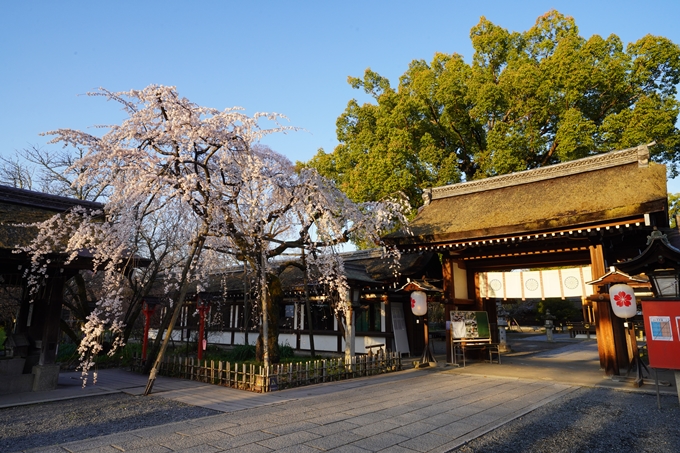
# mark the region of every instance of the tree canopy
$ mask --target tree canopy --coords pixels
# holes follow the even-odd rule
[[[306,164],[318,169],[320,173],[335,180],[352,199],[358,201],[377,200],[396,191],[406,192],[413,207],[422,205],[422,189],[535,168],[655,141],[657,145],[651,149],[652,159],[668,164],[670,177],[677,175],[680,158],[680,132],[676,126],[680,104],[676,97],[680,74],[680,47],[666,38],[648,35],[625,47],[618,36],[582,38],[574,20],[553,10],[537,19],[535,26],[524,32],[511,32],[483,18],[470,32],[474,53],[470,64],[459,54],[436,53],[429,64],[423,60],[413,60],[394,89],[389,80],[368,68],[362,78],[349,77],[348,81],[355,89],[362,89],[376,101],[361,105],[353,98],[337,121],[338,145],[331,154],[321,150]]]
[[[111,126],[101,137],[70,129],[52,130],[53,142],[85,151],[69,168],[84,169],[74,182],[75,188],[96,187],[108,191],[103,214],[76,210],[38,224],[40,232],[32,243],[21,249],[32,256],[29,282],[34,292],[40,287],[45,267],[57,252],[68,261],[77,257],[80,251],[87,250],[92,256],[95,269],[104,273],[96,308],[88,316],[79,350],[84,372],[92,365],[92,357],[101,351],[101,336],[106,330],[116,336],[114,347],[122,343],[123,317],[125,298],[120,284],[121,270],[134,265],[132,256],[148,256],[164,250],[158,243],[165,241],[182,246],[171,248],[171,265],[157,276],[173,306],[171,319],[147,387],[150,392],[158,367],[183,303],[192,287],[199,293],[208,276],[225,271],[226,265],[247,262],[258,277],[255,285],[265,338],[268,324],[266,314],[271,302],[268,283],[272,267],[271,259],[289,251],[306,251],[333,294],[343,294],[348,287],[342,263],[333,246],[350,240],[379,242],[381,235],[405,221],[399,200],[354,204],[334,184],[310,168],[296,169],[289,160],[258,144],[260,138],[284,128],[262,129],[259,123],[263,117],[276,121],[276,114],[259,114],[249,117],[234,109],[218,110],[197,105],[179,95],[173,87],[152,85],[142,90],[111,92],[103,89],[91,94],[118,102],[129,116],[122,124]],[[341,299],[336,307],[340,313],[345,309]]]

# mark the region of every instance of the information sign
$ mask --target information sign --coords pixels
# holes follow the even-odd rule
[[[657,300],[643,301],[642,306],[650,367],[680,370],[680,301]]]
[[[450,311],[451,322],[450,324],[452,339],[488,339],[491,337],[487,311]]]

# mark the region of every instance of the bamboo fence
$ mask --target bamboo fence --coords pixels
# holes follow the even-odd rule
[[[196,358],[168,357],[160,364],[159,375],[186,379],[261,393],[283,389],[385,373],[401,370],[401,354],[394,352],[355,356],[347,362],[344,358],[315,360],[306,362],[272,365],[266,368],[250,364],[233,364],[229,362],[209,360],[200,361]],[[133,359],[132,371],[141,371],[143,367],[142,359],[137,357]]]

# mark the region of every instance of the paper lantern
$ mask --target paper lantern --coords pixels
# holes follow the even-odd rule
[[[614,314],[618,317],[623,318],[633,318],[637,313],[637,307],[635,295],[633,290],[630,286],[623,284],[617,284],[610,287],[609,293],[610,295],[610,300]]]
[[[427,298],[425,293],[421,291],[415,291],[411,293],[411,308],[414,315],[418,316],[422,316],[426,315],[427,311]]]

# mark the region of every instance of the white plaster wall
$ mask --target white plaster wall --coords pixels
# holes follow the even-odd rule
[[[337,336],[323,335],[315,334],[314,337],[315,351],[337,352]],[[300,344],[300,348],[304,350],[309,350],[310,346],[309,335],[301,335]]]
[[[213,344],[230,345],[231,343],[231,332],[210,332],[208,335],[208,342]]]
[[[245,333],[243,332],[235,332],[234,337],[234,345],[241,345],[245,344]],[[256,332],[249,332],[248,338],[250,346],[251,345],[256,345],[256,343],[258,335]]]
[[[294,334],[279,334],[279,339],[278,341],[280,345],[286,345],[286,344],[292,347],[292,348],[296,348],[297,342],[296,335]]]

